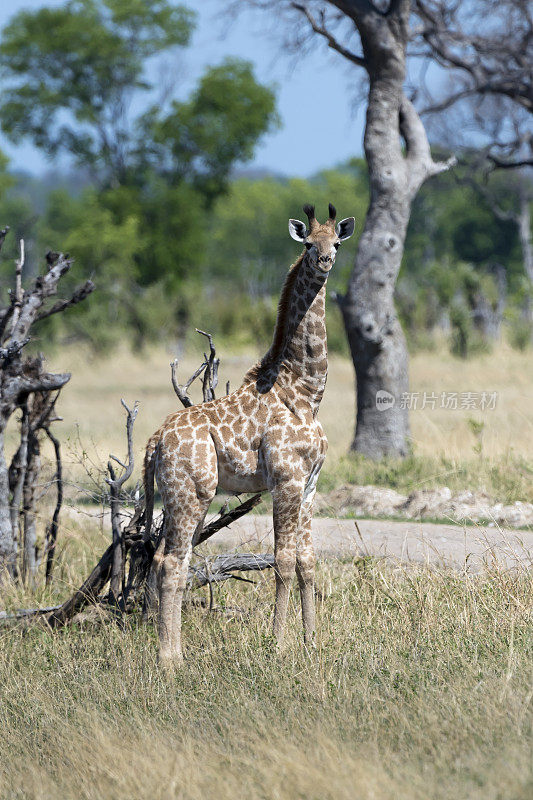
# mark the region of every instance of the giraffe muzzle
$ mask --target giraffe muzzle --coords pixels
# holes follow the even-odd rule
[[[320,256],[316,264],[317,268],[322,272],[326,273],[330,271],[333,265],[332,259],[328,256]]]

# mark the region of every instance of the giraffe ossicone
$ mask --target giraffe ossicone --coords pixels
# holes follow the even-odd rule
[[[159,598],[158,627],[160,661],[165,664],[182,661],[181,610],[194,534],[201,526],[218,487],[232,493],[270,491],[273,499],[276,591],[273,633],[280,644],[284,634],[290,585],[296,572],[300,590],[305,642],[313,642],[315,630],[314,572],[315,558],[311,532],[312,511],[317,480],[326,455],[327,439],[316,416],[326,385],[328,363],[325,318],[326,283],[340,244],[354,233],[354,217],[336,223],[336,208],[330,203],[328,220],[321,225],[316,218],[314,206],[305,205],[308,226],[299,220],[289,219],[289,234],[306,247],[288,272],[281,294],[272,345],[262,359],[246,373],[241,387],[228,396],[178,411],[168,417],[148,442],[145,459],[145,487],[148,529],[151,523],[155,476],[165,510],[164,536],[153,563],[158,573]]]

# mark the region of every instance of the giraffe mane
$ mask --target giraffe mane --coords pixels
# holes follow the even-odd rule
[[[284,337],[292,292],[294,284],[305,255],[305,250],[295,262],[291,265],[285,279],[278,305],[277,315],[272,344],[267,352],[260,361],[249,370],[246,376],[247,380],[255,380],[258,376],[262,368],[272,364],[281,353],[284,341]]]

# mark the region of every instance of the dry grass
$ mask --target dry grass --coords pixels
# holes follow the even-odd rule
[[[225,585],[216,591],[220,606],[240,606],[244,615],[235,617],[195,610],[185,614],[186,666],[173,676],[165,676],[156,669],[154,632],[131,619],[124,630],[109,622],[96,627],[52,633],[41,630],[0,632],[0,796],[4,798],[86,800],[145,798],[292,798],[394,800],[528,799],[533,791],[532,744],[532,584],[524,575],[496,572],[475,578],[422,568],[408,569],[367,561],[321,565],[318,581],[326,597],[318,613],[318,650],[306,653],[301,644],[297,608],[291,608],[287,646],[280,655],[273,650],[270,637],[273,576],[260,576],[255,586]]]
[[[513,498],[512,485],[515,473],[522,472],[517,485],[518,496],[524,498],[527,484],[533,489],[530,455],[533,450],[533,360],[529,353],[520,353],[503,344],[491,354],[483,354],[466,361],[456,359],[443,347],[437,352],[415,354],[411,360],[411,388],[423,398],[423,393],[485,391],[498,393],[496,409],[483,411],[419,408],[411,413],[412,441],[416,461],[400,467],[404,488],[413,488],[430,480],[435,484],[454,484],[467,488],[486,488],[504,499]],[[77,481],[83,480],[83,473],[74,463],[83,447],[91,459],[100,465],[106,462],[109,452],[124,453],[123,413],[119,403],[122,396],[129,402],[139,399],[141,407],[135,430],[136,450],[140,457],[147,438],[167,415],[180,406],[170,384],[169,363],[174,355],[170,348],[162,346],[136,356],[125,350],[117,351],[108,359],[95,361],[77,349],[63,351],[52,360],[54,368],[71,370],[72,378],[62,397],[60,410],[65,420],[61,430],[63,440],[68,439],[66,457],[70,462],[70,476]],[[330,359],[330,374],[320,416],[331,444],[326,465],[330,485],[352,479],[367,483],[377,480],[371,465],[350,465],[340,459],[347,452],[353,431],[354,409],[353,371],[349,360],[334,356]],[[256,359],[255,353],[227,356],[228,348],[221,345],[222,365],[220,386],[229,379],[233,388],[238,386],[246,370]],[[181,377],[186,378],[200,361],[202,341],[189,346],[180,368]],[[481,457],[474,450],[480,442],[472,430],[471,419],[483,423]]]
[[[41,629],[0,631],[0,797],[6,800],[97,800],[231,798],[406,800],[529,800],[533,793],[532,635],[533,582],[527,573],[495,571],[474,577],[446,571],[366,560],[320,564],[319,584],[325,598],[319,609],[317,652],[303,650],[297,608],[291,607],[287,647],[277,654],[271,643],[272,575],[257,575],[255,585],[231,583],[216,589],[219,606],[243,609],[239,616],[191,610],[185,616],[186,666],[169,677],[157,670],[154,632],[133,617],[122,630],[112,622],[53,633]],[[143,403],[135,428],[138,453],[155,426],[178,404],[169,386],[169,353],[162,347],[140,358],[121,352],[98,364],[73,351],[63,353],[53,366],[72,369],[74,379],[64,394],[61,410],[74,453],[79,447],[75,426],[92,457],[103,462],[109,452],[123,453],[124,438],[120,396]],[[499,391],[498,409],[485,413],[484,462],[509,463],[509,449],[529,458],[533,441],[532,366],[528,357],[504,349],[464,364],[442,354],[415,355],[412,362],[412,385],[418,391]],[[90,517],[86,523],[64,513],[54,587],[32,594],[20,588],[4,593],[3,607],[46,605],[62,600],[89,570],[109,537]],[[415,411],[412,430],[425,467],[444,453],[474,465],[464,477],[473,480],[476,463],[467,412]],[[353,412],[352,377],[350,363],[334,358],[322,415],[332,446],[333,469],[345,470],[339,455],[347,448]],[[236,386],[252,357],[225,358],[222,375]],[[182,374],[187,374],[197,360],[195,355],[184,359]],[[70,476],[82,474],[70,464]]]
[[[413,446],[416,454],[426,456],[442,454],[448,458],[458,460],[470,458],[477,442],[468,420],[473,419],[484,423],[482,448],[484,457],[494,461],[512,454],[530,459],[533,451],[533,359],[530,352],[519,352],[502,343],[492,354],[482,354],[466,361],[458,360],[444,348],[434,353],[418,353],[411,358],[411,384],[414,391],[440,394],[442,392],[498,392],[496,410],[479,411],[435,409],[416,410],[412,415]]]
[[[467,361],[457,360],[443,348],[435,352],[417,353],[411,359],[411,390],[417,392],[440,392],[493,391],[499,393],[496,410],[479,411],[420,408],[411,413],[413,447],[418,456],[444,455],[453,459],[471,458],[477,441],[468,423],[471,418],[484,422],[483,451],[487,458],[499,458],[511,451],[520,456],[529,457],[533,451],[533,360],[530,353],[516,352],[503,343],[494,353],[479,355]],[[130,401],[137,399],[142,403],[136,427],[139,448],[167,414],[180,407],[171,387],[169,364],[175,353],[162,346],[137,357],[126,350],[117,351],[107,359],[94,361],[75,349],[65,351],[52,360],[54,367],[71,370],[72,378],[61,401],[61,411],[65,419],[65,430],[72,437],[78,424],[84,442],[94,441],[104,458],[110,450],[123,448],[122,422],[120,397]],[[353,430],[354,410],[353,370],[349,360],[332,355],[327,388],[320,414],[330,442],[330,457],[335,458],[347,451]],[[245,372],[257,357],[252,352],[230,357],[221,346],[222,364],[220,389],[229,378],[233,389],[239,385]],[[188,377],[201,358],[202,344],[200,340],[196,349],[190,346],[182,361],[180,372],[182,378]]]

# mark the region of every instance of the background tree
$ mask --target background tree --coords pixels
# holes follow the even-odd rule
[[[410,0],[329,0],[325,2],[294,2],[283,0],[278,4],[288,15],[287,27],[293,48],[304,49],[311,38],[317,36],[353,66],[364,70],[368,87],[364,150],[368,166],[370,202],[353,269],[345,295],[339,298],[356,375],[357,419],[352,449],[376,459],[386,456],[405,456],[408,451],[409,424],[407,411],[399,401],[408,388],[408,358],[406,342],[394,305],[394,290],[401,263],[412,201],[426,179],[447,169],[451,162],[433,162],[427,137],[419,116],[405,91],[407,50],[410,38]],[[386,408],[378,407],[376,401],[377,391],[390,393],[392,402]],[[257,0],[248,0],[254,5],[271,10],[272,4]]]
[[[188,99],[176,100],[174,82],[163,81],[165,91],[156,93],[157,65],[163,56],[175,58],[177,50],[189,44],[195,15],[183,6],[163,0],[148,4],[134,0],[72,0],[61,7],[18,12],[4,28],[0,45],[0,66],[5,86],[0,106],[0,123],[5,134],[16,142],[25,136],[52,158],[64,152],[79,169],[84,169],[98,193],[95,204],[94,188],[76,198],[77,218],[92,217],[87,223],[96,228],[104,215],[106,230],[117,240],[130,224],[143,233],[128,250],[134,264],[122,273],[125,280],[135,279],[140,293],[157,282],[175,294],[177,287],[203,257],[207,229],[201,215],[227,187],[227,179],[234,164],[249,159],[259,138],[276,122],[273,90],[258,84],[250,64],[233,58],[207,70]],[[48,247],[64,246],[64,228],[54,237],[55,221],[46,231]],[[81,243],[81,229],[77,238],[69,224],[69,232]],[[97,272],[103,265],[91,258]],[[73,247],[74,257],[83,254]]]
[[[524,309],[531,335],[531,294],[533,286],[533,249],[531,233],[531,203],[533,199],[533,178],[529,170],[533,165],[533,11],[529,0],[474,0],[468,4],[441,0],[416,0],[415,5],[421,24],[418,30],[418,53],[427,61],[432,59],[447,70],[447,79],[435,93],[423,86],[429,124],[438,140],[467,150],[463,160],[471,168],[463,172],[462,180],[474,187],[499,221],[509,222],[516,226],[522,252]],[[492,174],[495,170],[522,172],[503,177]]]
[[[415,53],[426,61],[435,61],[447,70],[447,80],[439,85],[437,96],[423,85],[427,113],[439,114],[470,100],[467,130],[477,133],[477,146],[483,145],[492,164],[502,168],[533,165],[533,13],[530,0],[473,0],[467,3],[445,0],[415,0],[414,5],[420,24],[416,29]]]
[[[147,4],[133,0],[72,0],[61,7],[18,12],[4,28],[0,48],[0,67],[4,81],[0,120],[4,133],[15,141],[28,136],[51,157],[65,151],[72,155],[79,166],[88,168],[100,186],[123,184],[133,168],[139,141],[135,115],[131,111],[133,95],[152,91],[155,87],[146,74],[146,60],[188,43],[193,29],[194,14],[182,5],[174,7],[164,0]]]

